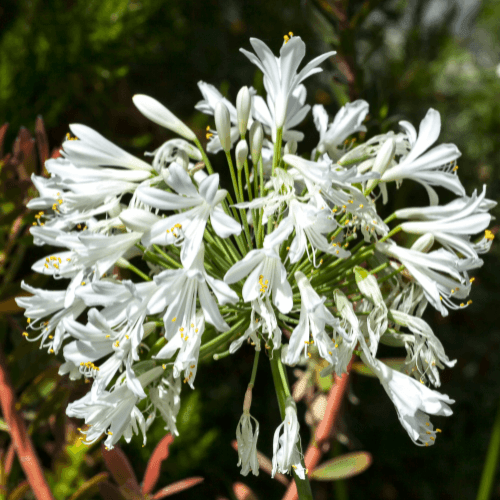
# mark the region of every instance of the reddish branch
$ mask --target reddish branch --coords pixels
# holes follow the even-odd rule
[[[348,386],[349,374],[353,359],[352,358],[347,368],[347,372],[341,377],[335,375],[335,383],[329,393],[324,417],[316,429],[314,437],[309,446],[304,456],[305,465],[310,474],[319,463],[323,454],[322,448],[324,443],[330,439],[336,423],[340,411],[342,400]],[[284,496],[282,500],[298,500],[297,488],[293,480]]]
[[[9,379],[3,354],[0,347],[0,401],[4,418],[9,427],[11,437],[13,442],[22,467],[37,500],[49,500],[54,499],[45,478],[42,469],[32,442],[28,434],[24,421],[16,410],[16,401],[15,394]]]

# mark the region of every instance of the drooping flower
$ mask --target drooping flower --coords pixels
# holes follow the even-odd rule
[[[282,473],[290,473],[292,467],[299,478],[305,479],[305,470],[301,463],[301,457],[299,449],[300,437],[299,432],[300,428],[297,417],[296,406],[292,398],[288,398],[286,402],[285,413],[285,418],[275,431],[273,442],[272,477],[274,477],[277,472]]]

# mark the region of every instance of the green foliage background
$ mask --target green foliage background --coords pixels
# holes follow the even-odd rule
[[[158,99],[196,130],[200,136],[209,119],[193,110],[200,97],[196,84],[200,79],[216,85],[233,100],[241,85],[252,84],[261,91],[261,77],[238,50],[252,35],[266,41],[276,52],[284,34],[291,30],[306,41],[309,58],[334,47],[340,64],[325,63],[325,72],[307,82],[310,99],[325,105],[331,115],[350,98],[365,98],[370,104],[369,135],[387,130],[403,118],[417,125],[431,106],[442,115],[441,142],[454,142],[463,153],[458,170],[469,193],[487,183],[489,198],[498,199],[500,158],[500,2],[401,0],[336,1],[330,0],[256,0],[248,3],[242,0],[4,0],[0,6],[0,123],[10,122],[7,144],[11,143],[22,125],[33,131],[36,115],[43,115],[52,147],[59,145],[72,122],[87,124],[132,153],[155,149],[170,135],[145,119],[132,106],[131,95],[142,92]],[[341,428],[351,439],[353,448],[371,451],[375,460],[369,471],[345,483],[316,488],[317,498],[361,499],[437,499],[475,498],[499,395],[500,368],[498,312],[500,271],[498,243],[494,245],[476,279],[472,306],[445,319],[430,311],[427,316],[451,357],[459,360],[455,368],[444,373],[442,390],[456,400],[453,416],[435,423],[445,431],[432,449],[415,448],[400,426],[393,407],[380,385],[369,378],[353,377],[352,391],[362,402],[357,406],[347,402]],[[172,447],[171,457],[162,466],[161,486],[191,475],[205,476],[205,484],[180,495],[184,498],[231,496],[231,483],[241,480],[231,445],[250,373],[252,354],[243,349],[234,357],[207,364],[200,370],[195,393],[185,390],[179,428],[181,434]],[[23,340],[11,321],[0,319],[1,340],[24,414],[31,423],[34,440],[58,499],[68,498],[84,480],[104,469],[97,446],[87,451],[88,458],[68,447],[56,458],[47,445],[54,441],[54,422],[65,425],[64,407],[89,387],[56,377],[57,361]],[[280,420],[268,366],[262,361],[257,378],[253,410],[261,425],[260,449],[271,456],[272,435]],[[164,431],[158,421],[144,449],[137,438],[123,448],[141,478],[148,458]],[[262,498],[280,498],[284,488],[263,474],[244,480]],[[389,207],[426,203],[416,186],[404,185]],[[27,253],[16,275],[16,283],[29,276],[31,263],[40,256],[37,249]],[[304,124],[309,142],[302,148],[313,147],[317,136],[310,116]],[[12,488],[24,477],[16,462],[8,483]],[[1,448],[10,441],[4,430],[0,434]],[[497,480],[492,497],[500,499],[500,485]],[[9,210],[6,199],[1,201],[3,214]],[[339,9],[346,14],[347,22],[338,17]],[[22,326],[21,315],[12,320]],[[341,64],[347,60],[350,73]]]

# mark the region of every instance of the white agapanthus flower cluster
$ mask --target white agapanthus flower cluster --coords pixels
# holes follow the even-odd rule
[[[134,103],[144,116],[181,136],[168,141],[151,154],[153,163],[132,156],[85,125],[72,125],[60,157],[45,162],[50,178],[32,176],[40,195],[27,205],[39,211],[31,231],[36,245],[56,248],[33,265],[34,271],[64,281],[65,291],[41,290],[24,283],[21,287],[32,295],[16,299],[28,319],[26,338],[65,358],[59,373],[94,382],[88,394],[68,406],[67,413],[85,420],[84,438],[90,443],[105,434],[107,448],[141,430],[145,443],[147,430],[159,413],[169,431],[177,435],[176,418],[181,402],[181,379],[193,389],[200,362],[209,356],[217,359],[237,352],[245,342],[254,347],[257,359],[262,347],[269,355],[278,392],[282,394],[282,422],[277,428],[273,444],[272,474],[294,471],[304,478],[297,412],[284,376],[283,363],[294,366],[300,359],[324,359],[326,373],[344,374],[353,355],[357,355],[373,370],[394,404],[401,423],[416,445],[433,445],[437,434],[428,415],[450,415],[452,400],[429,386],[440,386],[439,369],[454,364],[422,315],[429,304],[443,315],[470,304],[471,272],[482,265],[481,255],[489,250],[494,236],[488,229],[494,202],[486,198],[485,189],[468,197],[457,174],[458,147],[449,143],[436,145],[441,125],[439,112],[430,108],[417,130],[409,122],[400,122],[402,130],[376,136],[355,146],[352,134],[364,133],[369,104],[361,100],[344,105],[332,120],[321,104],[312,108],[318,143],[311,153],[300,149],[304,134],[297,129],[310,110],[303,81],[322,69],[318,66],[336,53],[328,52],[299,68],[305,55],[305,45],[299,36],[287,36],[277,58],[261,40],[249,40],[255,52],[241,52],[264,73],[265,98],[252,88],[242,87],[234,105],[209,83],[198,82],[203,98],[195,107],[214,119],[214,126],[207,127],[208,153],[225,152],[213,158],[217,174],[195,133],[154,98],[134,95]],[[258,474],[257,447],[259,424],[251,414],[248,397],[237,431],[241,472]],[[404,179],[424,185],[429,197],[429,206],[401,209],[384,219],[380,214],[392,188],[398,188]],[[406,349],[407,356],[403,371],[395,371],[375,357],[380,343]],[[447,205],[439,205],[438,190],[444,188],[458,197]],[[292,332],[287,344],[283,332]],[[403,232],[416,237],[401,238]]]

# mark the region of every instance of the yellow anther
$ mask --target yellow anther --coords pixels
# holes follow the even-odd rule
[[[211,139],[209,138],[213,137],[213,133],[207,133],[206,135],[206,139]]]
[[[190,368],[193,369],[194,369],[196,365],[191,365]]]
[[[335,346],[335,348],[338,348],[338,343],[336,343]]]
[[[290,39],[288,35],[284,35],[284,40],[285,44],[288,43],[289,39]]]
[[[430,435],[430,439],[433,441],[435,441],[435,437],[431,436]]]
[[[441,430],[442,429],[436,428],[435,432],[437,433],[441,433],[443,431]]]
[[[207,131],[211,130],[210,129],[210,125],[207,125],[206,130]]]
[[[110,335],[109,334],[104,337],[106,338],[110,338]]]
[[[83,280],[81,283],[81,286],[85,286],[86,284],[85,280],[84,282]]]
[[[66,260],[67,262],[71,261],[71,258],[67,258]]]
[[[469,283],[473,283],[475,281],[475,277],[471,277],[469,281],[471,282]]]
[[[49,266],[47,263],[46,263],[44,264],[45,268],[47,268],[48,270]]]
[[[54,353],[54,349],[53,351],[52,347],[49,351],[50,353]]]
[[[199,330],[197,329],[195,329],[195,333],[198,333]]]
[[[164,364],[162,364],[162,368],[165,370],[166,369],[166,365]]]
[[[179,331],[182,332],[184,331],[184,328],[182,327],[180,327]]]
[[[439,297],[442,302],[443,298],[443,297],[441,296]]]
[[[364,208],[364,206],[365,205],[361,204],[360,203],[359,208]]]
[[[191,328],[194,328],[194,323],[191,323]]]
[[[129,339],[129,336],[127,335],[124,336],[126,337],[124,338]]]
[[[108,430],[107,435],[113,435],[113,432],[109,431]]]
[[[493,240],[495,236],[490,230],[485,230],[485,238],[489,240]]]
[[[172,322],[175,322],[177,318],[175,316],[172,320]]]
[[[426,447],[429,446],[428,442],[426,442],[425,445]]]
[[[53,339],[53,335],[49,335],[48,337],[49,339]]]
[[[428,422],[427,421],[425,425],[427,426],[430,426],[430,423]]]
[[[26,332],[24,332],[23,331],[22,336],[27,337],[30,335]]]
[[[293,32],[290,31],[288,34],[290,37],[290,38],[294,36]]]
[[[472,304],[472,300],[470,300],[466,303],[469,305]]]
[[[455,167],[453,169],[454,172],[458,170],[459,166],[458,168],[458,165],[455,165]]]
[[[27,318],[27,323],[29,324],[31,322],[31,318]]]

